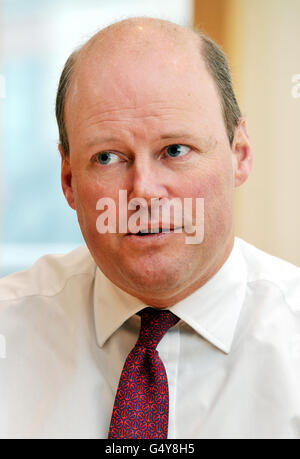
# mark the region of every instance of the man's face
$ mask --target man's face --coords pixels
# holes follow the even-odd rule
[[[217,90],[200,57],[197,45],[184,47],[168,44],[163,47],[155,47],[142,53],[124,47],[122,51],[113,47],[89,54],[76,72],[66,106],[66,122],[70,147],[70,158],[63,161],[63,188],[69,203],[76,210],[81,229],[87,245],[98,266],[114,283],[128,292],[143,299],[147,304],[166,306],[170,304],[170,298],[179,299],[193,291],[196,285],[202,284],[221,266],[231,250],[233,241],[233,194],[235,183],[235,159],[228,140]],[[99,198],[108,197],[114,199],[118,215],[119,190],[126,190],[128,201],[136,197],[145,199],[150,204],[152,198],[194,198],[204,198],[205,218],[204,239],[200,245],[186,245],[186,234],[170,232],[156,238],[116,233],[98,234],[96,222],[100,212],[95,208]]]

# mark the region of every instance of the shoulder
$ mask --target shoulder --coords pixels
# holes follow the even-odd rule
[[[0,279],[0,302],[9,302],[26,297],[37,296],[55,296],[63,289],[70,280],[78,280],[82,277],[88,276],[93,278],[95,273],[96,265],[87,247],[83,246],[66,254],[57,254],[45,255],[37,260],[30,269],[12,274]]]
[[[248,274],[248,285],[253,286],[261,284],[264,284],[277,289],[282,295],[286,303],[300,311],[300,268],[292,263],[270,254],[239,238],[236,238],[242,254],[246,262]]]

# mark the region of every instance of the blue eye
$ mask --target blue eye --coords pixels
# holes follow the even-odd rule
[[[112,163],[117,162],[119,158],[118,157],[117,155],[109,152],[102,152],[104,153],[99,153],[96,158],[96,159],[100,164],[105,165]]]
[[[172,157],[176,157],[181,156],[187,154],[190,150],[190,148],[186,146],[178,144],[174,144],[167,147],[167,151],[168,155]]]

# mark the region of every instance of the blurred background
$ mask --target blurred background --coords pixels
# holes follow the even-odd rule
[[[85,41],[99,29],[119,20],[138,15],[142,15],[167,19],[183,25],[200,27],[222,46],[229,58],[236,92],[243,114],[247,118],[250,137],[255,154],[254,167],[248,182],[236,191],[236,231],[237,235],[266,251],[300,266],[300,216],[299,212],[300,178],[300,0],[37,0],[0,0],[0,268],[0,277],[15,271],[27,268],[40,256],[47,253],[67,252],[84,243],[75,214],[67,205],[60,186],[60,159],[57,149],[58,134],[55,118],[55,98],[59,76],[65,61],[73,49]]]

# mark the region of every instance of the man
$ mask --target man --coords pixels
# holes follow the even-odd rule
[[[259,250],[234,236],[234,188],[245,182],[251,169],[252,155],[246,128],[233,93],[226,61],[222,51],[205,36],[166,21],[133,17],[102,30],[68,59],[60,81],[57,98],[57,107],[62,165],[62,188],[69,205],[75,210],[87,246],[66,255],[42,257],[30,270],[7,277],[0,282],[0,331],[6,339],[7,358],[0,361],[0,431],[3,438],[239,438],[298,438],[300,434],[300,412],[299,389],[300,371],[299,268]],[[204,239],[195,244],[187,244],[185,226],[178,228],[173,221],[167,231],[161,219],[153,220],[151,200],[170,200],[174,198],[204,200]],[[144,202],[150,222],[139,231],[98,231],[99,199],[111,198],[118,216],[124,212],[124,205],[119,202],[119,190],[126,191],[126,201]]]

